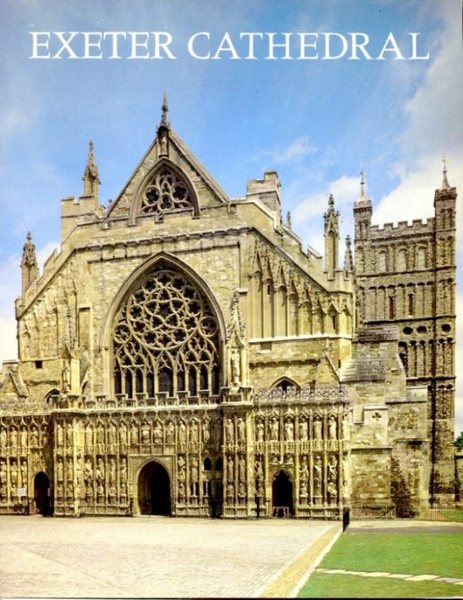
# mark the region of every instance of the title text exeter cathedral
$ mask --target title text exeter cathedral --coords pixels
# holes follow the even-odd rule
[[[83,195],[61,200],[61,250],[50,255],[40,275],[31,234],[27,235],[21,266],[23,288],[16,302],[19,360],[5,362],[0,377],[0,513],[12,513],[27,505],[31,512],[66,515],[278,516],[338,518],[344,507],[358,506],[377,514],[413,515],[424,501],[453,502],[455,484],[453,446],[455,379],[455,225],[456,189],[449,185],[446,172],[434,198],[434,215],[426,221],[372,226],[373,207],[362,176],[358,199],[354,198],[355,240],[347,237],[344,261],[339,260],[339,214],[330,195],[324,216],[325,257],[303,244],[281,212],[279,179],[274,171],[248,183],[245,197],[229,198],[170,127],[166,101],[156,137],[117,199],[105,209],[99,201],[99,177],[91,144],[85,170]]]

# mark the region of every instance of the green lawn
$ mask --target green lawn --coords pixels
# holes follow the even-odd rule
[[[399,598],[462,597],[463,593],[462,586],[431,581],[427,582],[418,582],[397,580],[382,578],[370,578],[348,575],[332,575],[320,573],[315,573],[301,591],[298,597],[313,598]]]
[[[461,533],[388,533],[384,532],[348,533],[342,535],[320,565],[321,568],[357,571],[398,573],[414,575],[426,574],[447,577],[463,578],[463,529]],[[386,578],[369,578],[351,575],[327,574],[315,572],[300,592],[300,597],[400,597],[463,596],[463,586],[434,581],[424,582],[405,581]]]

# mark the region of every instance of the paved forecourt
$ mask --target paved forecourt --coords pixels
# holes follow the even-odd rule
[[[141,518],[96,518],[68,519],[12,516],[0,518],[0,597],[76,597],[235,597],[239,596],[258,597],[282,579],[289,590],[296,586],[302,570],[292,567],[313,548],[319,553],[340,530],[340,523],[293,520],[214,520],[153,517]]]

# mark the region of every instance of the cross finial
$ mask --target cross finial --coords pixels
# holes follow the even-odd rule
[[[442,182],[441,189],[446,190],[444,189],[449,189],[450,187],[447,177],[447,161],[445,155],[442,160],[443,164],[443,178]]]

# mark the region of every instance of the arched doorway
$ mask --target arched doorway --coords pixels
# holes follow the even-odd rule
[[[43,471],[36,474],[34,481],[34,500],[37,512],[45,516],[51,515],[52,513],[50,494],[50,481],[48,476]]]
[[[290,476],[283,471],[279,471],[273,478],[272,491],[272,500],[273,516],[282,517],[290,517],[293,513],[293,485]]]
[[[149,515],[159,515],[170,516],[171,512],[171,501],[170,480],[167,470],[159,463],[152,461],[143,467],[139,475],[138,488],[138,498],[140,514]]]

